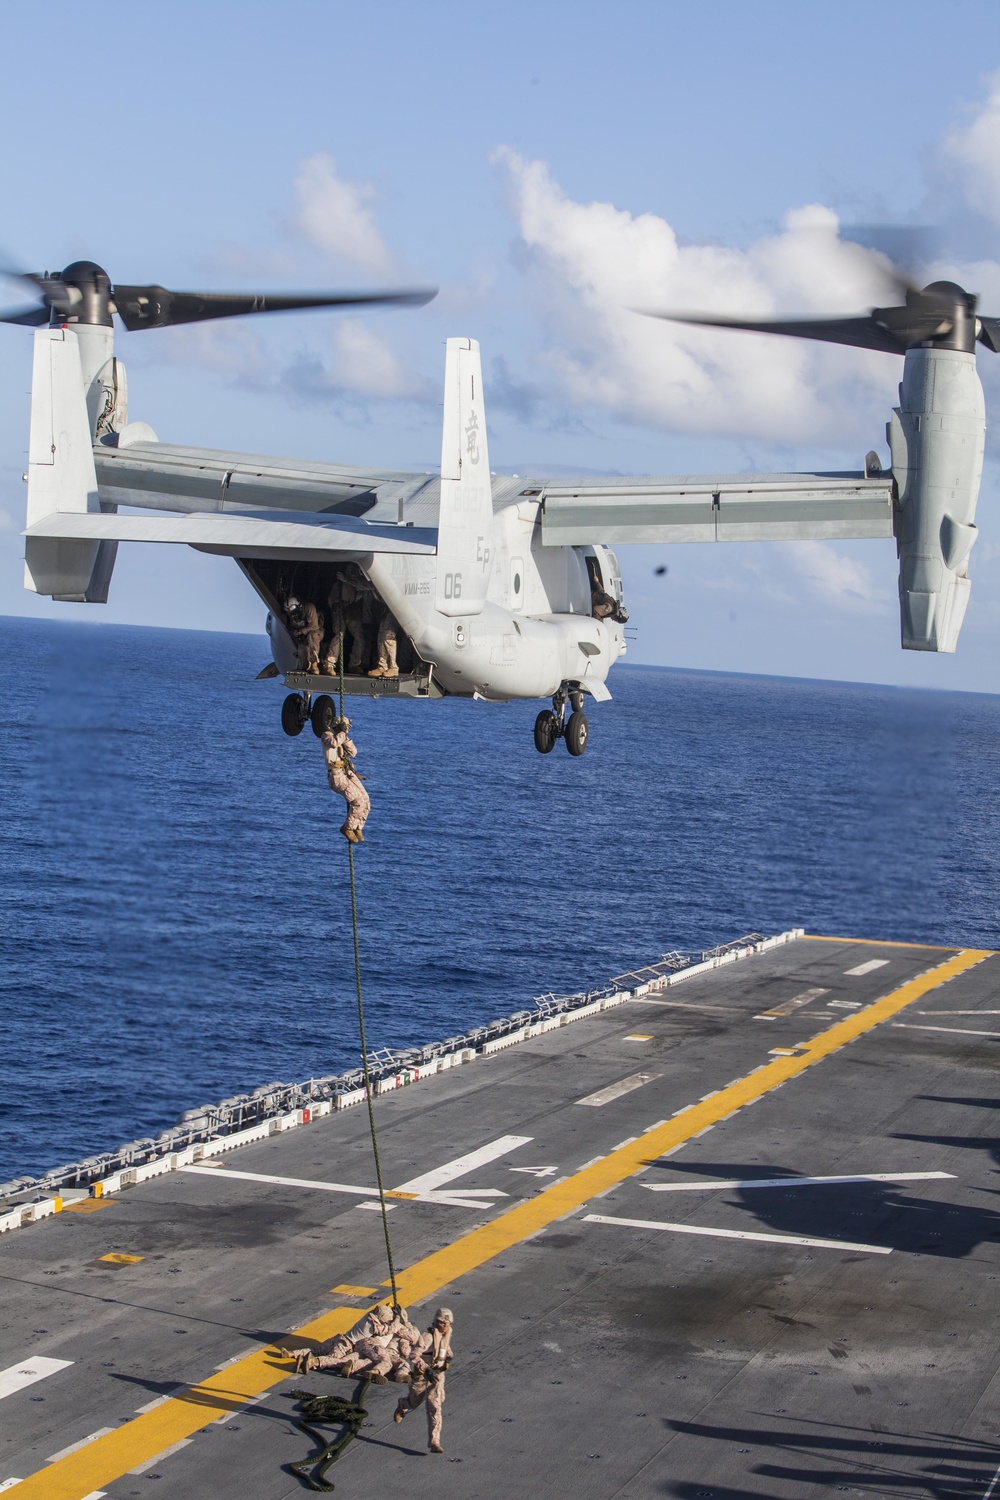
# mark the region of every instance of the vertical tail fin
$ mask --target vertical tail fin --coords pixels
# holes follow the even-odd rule
[[[98,489],[79,346],[76,334],[68,328],[42,328],[35,332],[29,448],[27,526],[55,512],[82,513],[100,510]],[[103,542],[30,537],[25,542],[25,588],[73,602],[105,602],[114,554],[102,555]]]
[[[494,523],[479,345],[475,340],[454,338],[447,340],[435,607],[445,616],[478,615],[485,605],[494,551]]]

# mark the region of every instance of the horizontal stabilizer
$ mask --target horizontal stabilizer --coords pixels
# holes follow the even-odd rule
[[[251,514],[206,512],[177,515],[51,514],[34,523],[25,533],[28,538],[88,539],[184,544],[234,556],[269,556],[287,553],[383,553],[434,554],[436,537],[433,530],[411,527],[401,528],[369,526],[355,518],[311,513],[259,512]]]

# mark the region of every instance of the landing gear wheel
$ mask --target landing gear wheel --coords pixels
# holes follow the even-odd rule
[[[537,715],[534,727],[534,743],[538,752],[544,754],[551,753],[559,736],[559,725],[555,714],[550,710],[544,710]]]
[[[304,699],[300,694],[292,693],[283,700],[281,711],[281,722],[284,732],[291,737],[297,736],[302,732],[308,715]]]
[[[588,721],[582,710],[577,709],[570,716],[566,725],[565,734],[566,745],[570,754],[576,756],[582,755],[586,748],[588,737]]]
[[[311,723],[314,734],[318,737],[322,737],[323,733],[331,729],[337,716],[336,706],[332,697],[323,693],[314,700],[310,714]]]

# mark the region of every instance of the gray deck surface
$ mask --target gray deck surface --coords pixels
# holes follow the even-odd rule
[[[455,1363],[448,1377],[443,1457],[428,1455],[422,1412],[393,1425],[397,1386],[369,1391],[370,1424],[330,1474],[340,1495],[650,1497],[930,1496],[984,1496],[1000,1462],[997,1331],[1000,1215],[996,1114],[1000,1057],[1000,957],[994,955],[543,1232],[467,1272],[416,1311],[424,1327],[441,1300],[455,1309]],[[42,1470],[48,1457],[103,1428],[124,1427],[139,1407],[347,1301],[329,1292],[339,1284],[375,1287],[386,1277],[380,1217],[349,1195],[181,1171],[134,1188],[95,1213],[65,1213],[0,1239],[0,1369],[37,1354],[74,1363],[0,1401],[0,1481]],[[532,1139],[448,1186],[510,1194],[486,1210],[398,1201],[390,1217],[397,1263],[403,1268],[583,1165],[850,1014],[830,1001],[870,1002],[949,957],[953,951],[804,939],[417,1084],[376,1102],[386,1179],[393,1187],[510,1133]],[[108,1497],[265,1500],[306,1492],[281,1466],[309,1451],[290,1421],[292,1387],[349,1395],[354,1384],[317,1373],[287,1380],[150,1467],[105,1485]],[[230,1154],[225,1168],[361,1186],[373,1182],[365,1110],[359,1108]],[[651,1193],[645,1186],[698,1180],[938,1171],[952,1177],[901,1183]],[[591,1223],[588,1214],[885,1247],[891,1254]],[[659,1076],[597,1108],[580,1099],[641,1070]],[[754,1018],[813,988],[827,991],[772,1020]],[[97,1259],[113,1251],[143,1256],[140,1263],[111,1268]],[[871,958],[888,962],[863,976],[845,972]],[[513,1169],[554,1167],[548,1178]]]

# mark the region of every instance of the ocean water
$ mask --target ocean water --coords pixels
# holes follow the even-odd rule
[[[749,932],[789,928],[887,939],[1000,946],[998,821],[1000,698],[820,682],[622,667],[612,673],[613,703],[592,708],[588,754],[537,756],[531,738],[537,705],[353,700],[355,731],[374,811],[357,861],[369,1046],[421,1044],[521,1007],[539,992],[576,990],[674,948],[693,950]],[[42,1170],[170,1125],[182,1110],[268,1082],[337,1071],[358,1061],[343,803],[327,790],[320,748],[310,731],[291,741],[279,730],[280,685],[252,680],[269,655],[263,637],[0,620],[0,897],[0,1178]]]

